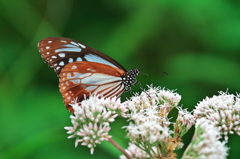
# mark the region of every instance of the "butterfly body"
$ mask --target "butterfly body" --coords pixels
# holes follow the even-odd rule
[[[139,69],[129,70],[131,71],[126,71],[119,63],[108,56],[92,48],[77,41],[66,38],[55,37],[51,38],[46,38],[39,42],[39,50],[43,59],[48,65],[54,69],[57,74],[59,78],[59,86],[65,105],[73,114],[73,110],[70,104],[75,101],[81,102],[85,98],[92,94],[96,94],[102,97],[112,97],[116,96],[118,97],[126,90],[130,89],[131,86],[136,84],[137,82],[135,78],[139,73]]]

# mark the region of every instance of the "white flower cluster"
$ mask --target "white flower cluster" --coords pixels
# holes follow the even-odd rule
[[[225,146],[225,142],[220,142],[219,140],[220,134],[219,129],[215,127],[213,122],[204,118],[202,118],[197,120],[195,127],[195,133],[193,138],[190,144],[184,154],[184,155],[183,159],[188,158],[210,159],[225,159],[227,155],[228,148]]]
[[[180,95],[169,90],[162,89],[161,87],[155,87],[149,86],[149,89],[146,91],[141,93],[140,95],[136,94],[135,96],[131,97],[131,99],[123,103],[129,108],[130,112],[136,112],[136,113],[140,110],[146,109],[148,108],[153,109],[150,107],[158,107],[155,109],[160,109],[162,114],[161,113],[162,117],[166,117],[171,110],[175,107],[177,106],[181,99],[181,97]]]
[[[174,125],[175,136],[179,134],[181,138],[195,123],[195,119],[193,115],[185,109],[184,110],[179,107],[178,108],[178,116],[176,121]]]
[[[125,113],[127,110],[120,102],[120,100],[116,98],[109,99],[109,98],[105,99],[101,98],[100,100],[97,96],[93,96],[88,99],[81,102],[81,104],[77,103],[70,105],[73,107],[74,111],[74,115],[70,116],[73,126],[71,127],[65,127],[66,130],[68,130],[67,134],[72,134],[67,138],[72,138],[76,137],[75,146],[77,146],[79,142],[80,144],[86,146],[91,149],[91,153],[93,153],[94,149],[95,146],[103,141],[103,140],[107,140],[112,137],[108,134],[111,128],[110,129],[109,123],[113,122],[118,115],[126,116]]]
[[[130,124],[124,128],[128,129],[127,130],[129,139],[133,143],[126,151],[132,151],[132,145],[135,145],[139,148],[145,151],[151,158],[154,156],[162,157],[167,154],[163,154],[171,152],[177,147],[181,147],[182,145],[179,138],[174,138],[173,132],[169,126],[171,123],[167,117],[170,111],[177,106],[181,99],[180,95],[171,91],[162,89],[159,87],[154,87],[156,88],[150,86],[147,91],[133,97],[129,100],[124,103],[129,110],[128,116],[130,120]],[[194,124],[194,120],[192,115],[185,110],[181,110],[182,114],[178,118],[178,124],[179,132],[181,132],[181,128],[184,127],[184,130],[189,129]]]
[[[220,92],[220,95],[209,98],[208,97],[199,103],[197,105],[194,111],[194,114],[195,118],[205,118],[213,122],[215,126],[219,128],[222,135],[224,135],[224,139],[228,141],[228,134],[233,134],[235,131],[239,136],[240,134],[240,99],[239,95],[236,96],[228,93]]]
[[[172,133],[168,127],[170,123],[167,118],[168,113],[172,108],[176,107],[180,100],[181,100],[181,96],[176,93],[166,90],[162,89],[158,87],[154,88],[150,87],[149,90],[133,97],[129,100],[124,103],[130,111],[128,116],[132,121],[129,126],[126,127],[128,132],[128,136],[132,139],[140,139],[144,142],[146,141],[152,144],[163,140],[167,140],[168,136]]]
[[[135,122],[132,122],[126,127],[128,132],[128,136],[131,140],[140,141],[144,143],[147,142],[150,144],[156,144],[160,142],[167,142],[168,137],[172,134],[172,130],[171,132],[168,127],[169,123],[170,122],[162,122],[161,118],[156,115],[158,115],[156,110],[148,108],[143,111],[139,112],[136,114],[131,114],[133,115],[131,119]],[[160,123],[164,123],[165,124],[160,124]]]
[[[80,103],[75,103],[71,105],[74,110],[74,115],[70,116],[73,126],[65,128],[70,135],[69,138],[76,138],[75,145],[80,144],[89,147],[92,154],[95,147],[104,140],[108,140],[125,155],[120,157],[121,159],[130,158],[142,159],[147,158],[169,158],[174,159],[177,157],[175,150],[183,146],[182,140],[182,136],[194,125],[196,120],[194,137],[183,155],[182,159],[192,158],[209,159],[222,159],[226,158],[228,149],[225,145],[226,143],[219,140],[222,134],[224,139],[228,140],[228,134],[236,133],[240,136],[240,96],[221,92],[219,96],[215,96],[205,99],[198,104],[194,110],[194,115],[178,106],[181,99],[180,95],[172,91],[163,89],[159,87],[155,87],[149,86],[148,90],[143,92],[139,95],[137,94],[121,104],[120,99],[114,98],[100,98],[97,96],[90,96],[89,99],[84,100]],[[125,126],[127,132],[127,136],[130,140],[128,149],[124,150],[112,140],[109,134],[110,129],[110,123],[115,121],[116,116],[121,116],[128,119],[129,125]],[[173,121],[168,118],[169,112],[174,108],[178,108],[178,115],[176,121]]]

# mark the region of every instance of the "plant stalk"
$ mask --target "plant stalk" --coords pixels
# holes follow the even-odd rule
[[[108,141],[120,151],[128,158],[126,159],[132,159],[130,155],[119,145],[111,138],[109,138]]]

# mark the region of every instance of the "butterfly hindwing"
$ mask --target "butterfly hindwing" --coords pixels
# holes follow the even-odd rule
[[[121,76],[125,74],[126,72],[122,70],[105,64],[101,64],[93,62],[81,61],[69,63],[62,69],[59,75],[60,81],[59,85],[60,89],[65,105],[69,108],[69,104],[75,101],[76,98],[78,102],[83,100],[85,95],[86,98],[91,94],[97,94],[103,97],[109,97],[118,96],[123,93],[124,89],[124,85],[122,84],[122,80]]]

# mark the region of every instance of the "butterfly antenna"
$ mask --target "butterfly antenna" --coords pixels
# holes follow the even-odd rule
[[[139,73],[145,75],[149,77],[150,76],[146,73],[141,72]]]
[[[141,69],[150,70],[150,71],[159,73],[165,76],[169,75],[167,72],[163,71],[154,70],[145,68],[141,68]],[[141,73],[144,74],[145,74],[145,73]],[[146,75],[147,75],[148,74],[146,74]]]

